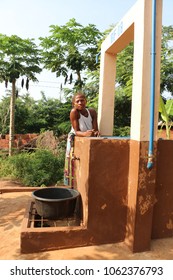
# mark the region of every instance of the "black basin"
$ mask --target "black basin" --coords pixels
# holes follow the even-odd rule
[[[78,198],[80,194],[77,190],[66,188],[50,187],[52,188],[47,187],[49,188],[44,188],[37,190],[32,193],[32,197],[35,198],[35,203],[36,209],[38,214],[43,217],[49,219],[60,219],[70,217],[74,215],[75,208],[77,199]]]

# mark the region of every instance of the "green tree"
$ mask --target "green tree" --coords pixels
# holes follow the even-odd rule
[[[53,130],[55,134],[59,136],[59,135],[64,133],[68,133],[68,132],[70,128],[69,115],[71,107],[71,103],[67,102],[63,103],[59,100],[58,99],[46,98],[45,94],[43,92],[42,94],[42,98],[37,103],[37,107],[35,111],[35,116],[34,118],[40,126],[40,130],[43,131],[49,130]]]
[[[166,91],[170,92],[173,96],[173,25],[171,26],[163,26],[162,29],[162,43],[161,62],[161,92]]]
[[[45,67],[53,72],[55,72],[57,77],[61,76],[65,77],[64,83],[70,82],[70,85],[74,81],[75,83],[74,85],[80,89],[84,83],[85,78],[82,78],[82,74],[84,70],[88,70],[92,71],[96,69],[96,65],[95,58],[98,51],[98,42],[101,40],[102,36],[101,32],[92,24],[87,25],[85,27],[78,23],[73,17],[66,24],[61,26],[53,25],[50,26],[50,31],[51,35],[48,37],[40,38],[42,50],[43,62]],[[74,80],[73,75],[77,75],[77,78]]]
[[[8,97],[3,97],[0,103],[0,134],[3,134],[1,135],[8,133],[9,124],[10,106],[10,98]]]
[[[35,130],[35,126],[37,122],[37,121],[35,118],[34,114],[36,106],[36,102],[28,93],[26,94],[20,96],[20,94],[16,100],[15,109],[15,124],[16,122],[15,128],[15,132],[20,134],[31,133],[35,133],[40,132]]]
[[[20,134],[21,133],[25,134],[26,133],[38,133],[43,132],[49,130],[53,131],[57,136],[68,133],[70,129],[71,124],[70,123],[69,116],[72,105],[70,99],[64,103],[60,102],[58,99],[46,98],[44,93],[42,93],[42,98],[37,101],[35,100],[27,94],[20,96],[20,94],[16,100],[15,107],[15,132]],[[1,134],[8,133],[9,125],[9,111],[10,97],[4,97],[0,102],[0,130]]]
[[[168,91],[172,93],[173,95],[173,26],[163,26],[162,29],[162,33],[161,54],[161,93],[164,91]],[[119,85],[125,89],[127,94],[131,94],[132,90],[132,86],[133,66],[133,42],[131,42],[126,48],[117,55],[117,63],[116,68],[117,66],[116,80]]]
[[[130,91],[126,93],[130,94],[128,93],[132,91],[132,85],[133,67],[133,42],[131,42],[128,46],[119,53],[117,54],[116,71],[116,81],[120,87],[124,88],[128,87]],[[129,82],[131,81],[130,85],[131,87],[129,88]]]
[[[20,77],[26,77],[27,81],[26,84],[27,90],[29,85],[29,80],[37,81],[36,74],[41,72],[43,70],[39,66],[40,61],[39,50],[36,45],[33,41],[33,39],[22,39],[16,35],[8,36],[0,34],[0,80],[1,82],[5,81],[5,85],[7,86],[9,81],[12,85],[12,90],[10,108],[10,116],[9,139],[9,155],[12,155],[13,142],[14,136],[15,120],[14,122],[15,109],[16,87],[16,80]]]
[[[133,42],[131,42],[126,48],[117,55],[117,59],[116,68],[117,68],[116,75],[116,80],[117,84],[115,102],[115,115],[114,113],[115,121],[115,131],[118,131],[119,127],[126,127],[130,124],[131,102],[132,89],[133,79]],[[162,26],[162,34],[161,57],[161,69],[160,73],[161,79],[161,93],[168,91],[173,95],[173,26]],[[163,107],[163,102],[161,98],[160,105],[160,110],[162,118],[166,123],[167,131],[167,137],[169,137],[168,133],[170,128],[168,128],[168,118],[165,119],[166,113],[165,114],[166,110],[170,108],[168,104],[170,105],[171,101],[166,102],[167,107]],[[169,109],[167,112],[169,114]],[[122,108],[126,108],[125,110]]]

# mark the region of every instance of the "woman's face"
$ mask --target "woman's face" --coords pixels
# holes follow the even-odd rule
[[[85,109],[86,104],[87,102],[85,97],[81,95],[77,95],[75,98],[74,102],[74,106],[77,110],[81,110]]]

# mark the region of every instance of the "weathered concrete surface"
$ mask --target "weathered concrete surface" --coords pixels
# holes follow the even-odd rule
[[[157,158],[157,162],[156,185],[155,194],[156,198],[156,202],[154,206],[153,219],[152,234],[152,238],[160,238],[173,237],[173,202],[172,204],[173,198],[173,178],[172,174],[173,168],[173,140],[158,140]]]
[[[77,189],[81,194],[83,209],[83,223],[91,234],[94,242],[92,245],[99,244],[105,244],[109,243],[122,242],[125,238],[127,214],[127,203],[128,181],[129,146],[129,140],[125,140],[101,138],[95,138],[75,137],[75,148],[74,152],[76,157],[81,160],[76,161],[76,173]]]
[[[92,260],[90,259],[97,260],[105,259],[110,260],[119,260],[154,259],[152,260],[161,259],[169,260],[173,259],[173,238],[162,239],[152,240],[151,245],[151,250],[147,252],[133,254],[124,242],[113,244],[109,244],[97,246],[93,246],[83,247],[71,249],[67,249],[28,254],[20,254],[20,235],[21,225],[25,212],[26,206],[31,199],[31,192],[5,192],[1,193],[1,189],[8,188],[18,188],[22,187],[16,183],[8,181],[0,181],[0,252],[0,260]]]

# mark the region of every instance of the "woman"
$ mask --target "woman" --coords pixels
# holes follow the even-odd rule
[[[77,136],[82,136],[80,137],[89,136],[99,136],[98,126],[97,121],[97,114],[95,110],[93,109],[87,109],[86,107],[87,101],[85,95],[81,93],[79,93],[75,95],[72,100],[73,108],[70,113],[70,119],[72,126],[71,132],[72,132]]]
[[[70,119],[72,127],[70,132],[68,135],[66,153],[65,167],[64,178],[64,184],[66,185],[70,185],[72,188],[74,185],[74,138],[75,136],[84,137],[96,137],[100,135],[99,133],[97,121],[97,114],[95,110],[93,109],[87,109],[86,106],[87,102],[86,97],[83,93],[76,93],[72,99],[72,103],[73,107],[70,113]]]

